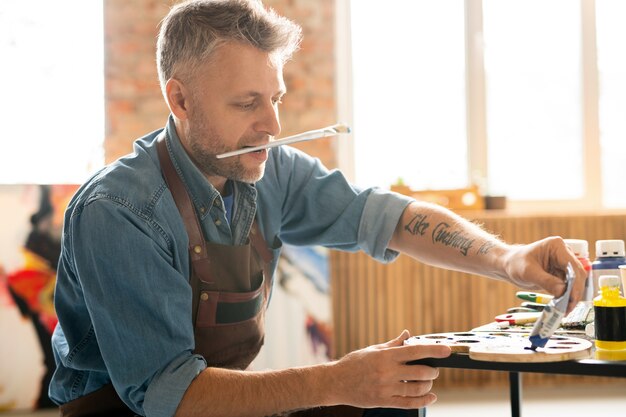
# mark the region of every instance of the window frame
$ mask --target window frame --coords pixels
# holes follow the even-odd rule
[[[507,206],[510,210],[527,212],[586,211],[603,209],[599,115],[599,77],[597,62],[595,0],[579,0],[581,19],[582,96],[581,101],[584,180],[583,196],[579,199],[565,200],[516,200],[508,199]],[[483,43],[482,0],[465,0],[466,84],[466,120],[468,155],[468,170],[467,175],[468,187],[473,178],[488,178],[488,169],[487,110]],[[337,0],[335,17],[336,37],[336,88],[338,119],[353,123],[353,109],[352,105],[353,89],[352,81],[351,26],[350,0]],[[354,138],[337,142],[336,149],[339,167],[351,181],[355,179]]]

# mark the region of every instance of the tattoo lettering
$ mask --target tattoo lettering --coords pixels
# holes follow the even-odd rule
[[[480,246],[478,250],[478,254],[487,254],[492,248],[496,246],[496,244],[492,242],[485,242]]]
[[[458,248],[463,255],[467,256],[468,251],[472,246],[474,240],[462,235],[460,231],[450,231],[450,225],[444,222],[437,225],[433,230],[432,237],[433,243],[441,243],[446,246],[454,248]]]
[[[424,235],[426,230],[430,224],[426,220],[427,216],[422,214],[417,214],[409,223],[404,226],[404,229],[413,235]]]

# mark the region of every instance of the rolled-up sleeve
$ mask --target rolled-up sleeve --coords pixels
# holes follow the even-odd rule
[[[178,357],[171,361],[169,365],[155,376],[152,380],[146,391],[143,406],[146,416],[153,417],[170,417],[174,415],[179,404],[186,390],[197,375],[207,367],[205,359],[198,355],[191,355],[186,354]]]
[[[412,200],[411,198],[384,190],[378,189],[372,189],[366,201],[361,218],[358,240],[360,247],[367,253],[374,258],[382,262],[389,262],[395,259],[400,253],[387,248],[402,214],[407,206]]]

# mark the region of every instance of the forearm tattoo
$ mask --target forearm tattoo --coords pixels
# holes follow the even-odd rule
[[[458,249],[462,255],[467,256],[470,250],[476,241],[459,230],[454,230],[448,223],[440,222],[432,229],[431,237],[432,242],[453,248]],[[416,236],[424,236],[430,227],[430,223],[426,214],[416,214],[408,223],[404,225],[404,230],[410,234]],[[488,253],[492,248],[496,246],[495,242],[487,241],[482,244],[476,251],[477,254],[484,255]]]
[[[478,254],[487,254],[492,248],[496,246],[497,245],[493,242],[491,242],[487,241],[480,246],[478,250]]]
[[[458,248],[461,253],[466,257],[469,250],[472,246],[475,240],[463,235],[460,231],[451,230],[450,225],[444,222],[441,222],[433,229],[432,238],[433,243],[439,243],[454,248]]]
[[[404,229],[413,235],[418,235],[423,236],[431,223],[426,222],[427,216],[422,214],[418,214],[410,221],[404,227]]]

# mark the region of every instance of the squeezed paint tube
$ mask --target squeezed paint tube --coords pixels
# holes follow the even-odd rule
[[[540,317],[536,322],[530,334],[531,349],[535,350],[539,347],[544,347],[560,325],[561,321],[565,314],[569,301],[572,285],[575,277],[575,273],[572,266],[568,263],[566,270],[566,289],[564,293],[561,297],[552,299],[545,307]]]

